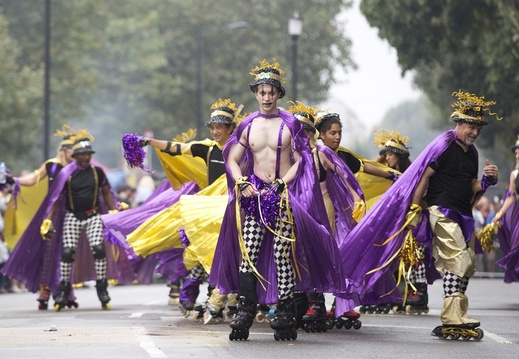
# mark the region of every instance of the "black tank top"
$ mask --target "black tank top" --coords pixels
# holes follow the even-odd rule
[[[515,182],[515,190],[516,194],[519,194],[519,169],[516,173]]]

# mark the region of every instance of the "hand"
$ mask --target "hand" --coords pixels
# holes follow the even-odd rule
[[[147,147],[145,146],[149,145],[150,139],[146,138],[148,137],[141,136],[140,135],[139,140],[141,147]]]
[[[489,185],[493,185],[497,184],[498,180],[498,167],[495,165],[491,164],[491,163],[487,158],[486,163],[486,165],[483,170],[483,175],[487,177]]]
[[[410,208],[406,215],[406,224],[408,221],[407,228],[412,230],[413,229],[419,224],[421,217],[422,207],[419,205],[415,204],[411,204]]]
[[[236,186],[238,186],[238,189],[242,196],[246,198],[250,197],[257,194],[257,190],[254,185],[250,182],[249,182],[247,177],[244,176],[240,177],[236,180]]]
[[[117,209],[111,209],[113,210],[108,210],[108,214],[114,214],[119,212],[119,210]]]
[[[286,186],[286,183],[280,178],[277,179],[265,188],[268,190],[272,190],[276,192],[277,194],[281,194],[284,190]]]
[[[394,171],[387,172],[389,173],[389,176],[385,177],[385,178],[394,182],[399,178],[398,175],[398,173]]]
[[[15,180],[14,178],[11,174],[7,173],[6,174],[6,183],[11,185],[15,184]]]
[[[54,228],[52,221],[49,219],[45,219],[42,223],[40,227],[40,233],[42,236],[43,240],[48,240],[52,239],[56,231]]]
[[[499,213],[498,211],[492,219],[491,222],[492,224],[499,221],[502,217],[503,215],[499,210]]]

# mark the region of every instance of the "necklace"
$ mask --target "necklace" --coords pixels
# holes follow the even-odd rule
[[[268,119],[276,118],[279,117],[279,112],[275,114],[264,114],[260,113],[258,117],[262,117]]]

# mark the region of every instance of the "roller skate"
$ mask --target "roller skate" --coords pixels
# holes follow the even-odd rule
[[[389,304],[371,305],[362,305],[360,308],[360,313],[365,314],[388,314],[391,310],[391,304],[387,303]]]
[[[50,289],[47,285],[42,284],[40,287],[39,296],[37,299],[38,303],[39,301],[38,308],[40,310],[47,310],[48,308],[48,302],[51,294]]]
[[[178,283],[179,282],[175,282],[170,284],[170,289],[169,296],[168,305],[172,305],[172,306],[180,304],[179,303],[179,299],[180,287]]]
[[[70,282],[62,280],[59,285],[58,288],[58,292],[56,296],[55,297],[55,303],[54,308],[56,312],[60,311],[65,307],[66,307],[69,301],[69,295],[72,287]]]
[[[186,318],[188,318],[193,310],[195,306],[193,302],[189,301],[180,301],[179,308],[180,311],[182,315]]]
[[[227,310],[225,314],[226,318],[228,318],[232,320],[236,315],[238,312],[237,305],[238,303],[236,294],[228,294],[227,297]]]
[[[270,311],[272,307],[266,304],[259,304],[257,307],[257,311],[255,316],[255,320],[259,323],[267,322],[268,324],[270,321]]]
[[[448,339],[457,340],[461,338],[463,340],[471,340],[469,339],[480,340],[483,338],[484,334],[483,330],[479,328],[480,322],[472,318],[467,315],[468,305],[468,298],[463,293],[457,292],[448,297],[444,298],[444,301],[441,314],[441,318],[443,325],[434,328],[431,334],[442,339]]]
[[[288,299],[284,300],[279,300],[275,310],[272,314],[270,324],[271,328],[274,329],[274,337],[276,341],[283,340],[296,340],[297,338],[296,322],[294,310],[294,304],[293,299]]]
[[[211,292],[209,297],[205,306],[205,310],[203,314],[203,320],[205,325],[211,322],[224,322],[224,315],[223,311],[225,303],[224,303],[227,298],[227,295],[220,294],[219,289],[215,287]]]
[[[239,300],[238,307],[238,312],[233,320],[231,321],[229,325],[232,329],[229,335],[229,341],[238,340],[247,340],[249,336],[249,329],[252,325],[256,315],[257,305],[255,302],[247,300],[244,296],[241,296]]]
[[[416,293],[409,293],[405,304],[405,313],[412,314],[421,315],[422,313],[427,314],[429,311],[428,302],[427,283],[416,283],[415,285],[417,290]]]
[[[296,323],[296,329],[303,328],[304,326],[303,318],[308,310],[309,310],[309,304],[308,297],[306,293],[307,292],[302,292],[296,291],[298,292],[294,292],[295,313]]]
[[[106,310],[110,310],[111,308],[109,303],[111,299],[108,294],[107,289],[108,284],[106,279],[99,279],[97,280],[96,281],[96,288],[97,294],[102,306],[102,309]]]
[[[442,339],[446,339],[457,340],[461,338],[463,340],[468,340],[473,339],[477,341],[481,340],[484,336],[484,332],[480,327],[479,329],[479,324],[464,324],[460,325],[444,325],[438,326],[432,330],[431,335],[436,336]]]
[[[204,314],[206,311],[206,303],[202,303],[204,304],[199,304],[194,306],[193,314],[192,316],[192,320],[196,322],[203,322],[204,320]]]
[[[327,316],[326,309],[324,300],[324,296],[322,294],[317,297],[317,299],[312,301],[312,303],[310,307],[302,318],[303,324],[303,329],[307,332],[325,332],[329,329],[326,322]]]
[[[349,310],[349,311],[342,314],[338,319],[336,326],[339,330],[342,326],[346,329],[351,329],[352,327],[357,330],[361,328],[362,324],[362,323],[359,319],[361,315],[360,313],[355,311],[356,310]]]
[[[330,310],[326,312],[326,321],[327,327],[329,330],[334,328],[338,323],[337,323],[337,319],[335,316],[335,301],[334,301]],[[341,329],[342,327],[342,321],[340,321]]]

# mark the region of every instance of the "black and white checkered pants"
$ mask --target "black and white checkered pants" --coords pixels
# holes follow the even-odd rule
[[[410,282],[413,283],[425,283],[427,282],[426,275],[426,268],[425,264],[423,260],[419,260],[413,267],[411,270],[410,277]],[[419,249],[423,256],[425,251],[425,246],[420,246]]]
[[[457,292],[464,294],[466,290],[468,285],[469,279],[468,277],[461,277],[450,272],[445,271],[443,279],[443,283],[444,297],[448,297]]]
[[[200,264],[198,264],[190,270],[187,276],[188,279],[196,279],[200,281],[200,283],[203,283],[207,278],[207,273],[205,272],[204,267]]]
[[[286,237],[274,236],[274,256],[276,266],[278,295],[278,300],[285,300],[293,297],[293,289],[295,286],[295,282],[291,259],[290,258],[291,248],[291,242],[284,238],[292,238],[292,225],[283,221],[281,224],[281,236]],[[253,265],[256,266],[260,249],[266,232],[266,228],[262,227],[258,221],[252,216],[246,216],[243,225],[243,237],[248,255]],[[252,269],[248,261],[243,259],[241,264],[240,271],[247,273],[252,273]],[[275,232],[280,234],[280,221],[277,221]]]
[[[80,220],[76,218],[72,212],[67,212],[64,217],[63,230],[63,249],[67,248],[71,249],[75,252],[77,249],[81,232],[85,231],[87,237],[91,248],[101,244],[104,242],[103,226],[99,213],[85,220]],[[97,279],[105,279],[107,265],[106,258],[101,259],[95,259],[95,268]],[[62,280],[69,281],[71,280],[72,263],[66,263],[61,260],[60,268]]]

